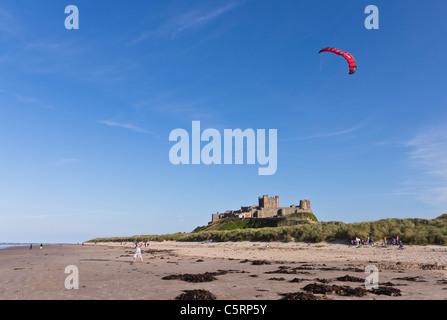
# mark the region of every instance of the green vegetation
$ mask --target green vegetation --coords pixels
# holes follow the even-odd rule
[[[244,220],[234,219],[224,219],[204,227],[197,228],[192,233],[180,233],[161,235],[141,235],[129,237],[101,238],[89,240],[89,242],[105,242],[109,241],[120,242],[149,241],[199,241],[212,240],[217,242],[230,241],[278,241],[319,242],[348,241],[357,237],[364,239],[369,236],[378,242],[385,236],[389,239],[398,236],[405,244],[424,245],[430,244],[447,245],[447,216],[444,215],[432,220],[415,218],[409,219],[384,219],[376,221],[347,224],[335,221],[314,223],[307,221],[301,221],[300,224],[289,226],[280,226],[281,221],[276,221],[272,219],[248,219]]]
[[[288,226],[306,223],[308,222],[301,220],[297,221],[293,220],[288,220],[277,218],[246,219],[232,218],[226,218],[215,222],[208,225],[196,228],[193,232],[212,231],[227,231],[241,229],[258,228],[275,227]]]
[[[295,213],[288,215],[285,216],[289,218],[292,217],[301,218],[301,216],[309,218],[313,221],[318,222],[318,221],[316,217],[313,213],[308,212],[305,212],[301,213]]]

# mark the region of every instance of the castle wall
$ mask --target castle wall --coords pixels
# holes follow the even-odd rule
[[[210,222],[214,222],[219,220],[220,218],[221,220],[221,215],[217,213],[216,214],[212,214],[212,221]]]
[[[278,215],[280,209],[278,208],[262,208],[262,209],[257,211],[257,218],[265,218],[272,217]]]
[[[217,213],[212,215],[212,222],[214,222],[224,218],[237,217],[242,219],[247,218],[269,218],[277,216],[285,216],[296,213],[312,213],[310,206],[310,200],[300,200],[300,206],[293,205],[289,207],[279,207],[279,196],[269,198],[266,194],[263,196],[258,198],[259,202],[259,206],[252,206],[248,207],[242,206],[240,210],[232,211],[234,210],[228,210],[222,214]]]

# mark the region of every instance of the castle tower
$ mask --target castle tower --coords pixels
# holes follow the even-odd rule
[[[262,197],[258,197],[259,207],[262,208],[274,208],[279,207],[279,196],[271,197],[269,199],[268,195],[263,195]]]
[[[311,209],[310,204],[310,200],[300,200],[300,208],[304,210],[309,210]]]

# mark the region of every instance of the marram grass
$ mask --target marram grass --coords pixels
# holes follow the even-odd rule
[[[240,229],[234,220],[227,221],[230,227],[221,221],[218,230],[213,229],[213,224],[199,228],[189,233],[179,233],[160,235],[138,235],[127,237],[96,238],[87,242],[110,242],[163,241],[200,241],[211,240],[216,242],[235,241],[275,241],[320,242],[349,241],[358,237],[365,240],[368,236],[378,242],[385,237],[389,239],[398,236],[405,244],[422,245],[434,244],[439,245],[447,245],[447,216],[444,215],[432,220],[415,218],[403,219],[384,219],[370,222],[346,223],[336,221],[313,223],[303,223],[291,226],[263,227],[248,227],[242,223]]]

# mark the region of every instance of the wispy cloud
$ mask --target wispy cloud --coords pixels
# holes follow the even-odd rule
[[[366,122],[364,122],[342,130],[330,132],[325,132],[317,133],[313,135],[302,137],[293,138],[284,140],[285,141],[300,141],[304,140],[315,139],[331,137],[345,135],[357,131],[363,127],[365,126]]]
[[[183,117],[188,116],[188,117],[199,118],[206,117],[210,115],[213,115],[217,113],[216,111],[210,111],[205,107],[203,107],[204,103],[207,100],[203,98],[195,100],[182,102],[171,102],[156,104],[150,107],[151,110],[159,113],[163,113],[175,115]]]
[[[447,179],[447,129],[430,129],[417,135],[406,143],[406,146],[411,147],[413,150],[409,152],[410,158],[424,167],[428,173],[442,177]]]
[[[16,94],[15,96],[20,102],[29,103],[38,103],[41,101],[35,98],[30,97],[26,97]]]
[[[243,1],[232,1],[224,6],[216,8],[197,8],[177,15],[163,23],[158,29],[146,32],[134,41],[132,43],[137,43],[153,36],[166,37],[174,38],[180,34],[187,31],[200,29],[215,20],[219,17],[237,7]]]
[[[407,184],[412,186],[418,192],[420,200],[433,204],[447,203],[447,129],[443,128],[429,128],[418,134],[404,144],[412,150],[408,153],[409,159],[413,165],[420,170],[421,175],[407,181]]]
[[[44,108],[51,109],[55,107],[39,99],[32,97],[23,96],[18,94],[15,94],[16,99],[21,102],[24,103],[30,104],[34,104]]]
[[[3,33],[14,36],[18,34],[18,28],[16,18],[10,13],[2,8],[0,8],[0,32]]]
[[[216,108],[210,108],[210,105],[214,103],[215,96],[204,96],[191,99],[173,99],[170,97],[176,95],[175,90],[168,90],[165,92],[159,93],[146,99],[133,103],[133,105],[136,109],[147,110],[161,115],[185,119],[200,119],[204,121],[221,121],[221,117],[224,111],[220,110],[216,110]]]
[[[125,123],[119,122],[112,120],[98,120],[97,122],[108,126],[122,128],[130,130],[136,132],[146,134],[156,134],[153,132],[140,127],[134,125],[129,123]]]

